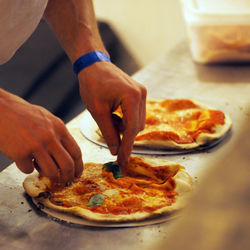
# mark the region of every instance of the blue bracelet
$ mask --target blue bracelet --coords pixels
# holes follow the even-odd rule
[[[73,69],[75,73],[76,74],[77,74],[84,69],[89,66],[96,62],[103,61],[111,62],[109,56],[104,53],[100,51],[94,51],[85,54],[77,59],[73,64]]]

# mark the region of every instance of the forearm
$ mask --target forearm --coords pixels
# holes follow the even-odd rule
[[[44,16],[47,22],[53,30],[70,59],[73,63],[77,58],[90,51],[97,50],[107,53],[105,49],[102,41],[100,37],[96,21],[95,16],[93,5],[91,0],[49,0]]]
[[[118,154],[117,162],[123,167],[126,165],[133,146],[134,139],[137,133],[144,128],[145,118],[145,113],[146,91],[145,87],[135,81],[113,64],[106,61],[102,61],[97,63],[93,63],[78,74],[78,78],[80,87],[80,93],[86,107],[90,112],[100,128],[110,150],[112,154]],[[93,5],[91,0],[50,0],[44,16],[56,34],[69,57],[73,63],[74,61],[84,54],[92,51],[97,50],[107,53],[105,49],[99,34],[94,12]],[[120,139],[119,132],[112,120],[112,112],[121,105],[123,113],[123,121],[124,128],[122,141]]]

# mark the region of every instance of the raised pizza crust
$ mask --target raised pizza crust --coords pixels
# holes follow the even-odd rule
[[[170,140],[162,139],[160,140],[153,137],[149,139],[135,140],[134,146],[138,146],[148,148],[175,150],[186,150],[198,148],[202,146],[208,146],[215,142],[224,136],[230,129],[232,125],[232,121],[228,115],[222,112],[224,115],[224,124],[222,125],[217,124],[213,127],[214,133],[206,133],[204,132],[200,133],[198,137],[191,143],[178,143],[173,140],[169,139]],[[194,103],[198,107],[179,110],[171,113],[179,117],[185,117],[185,114],[190,114],[197,111],[198,109],[203,110],[215,110],[214,108],[203,104],[197,101],[190,99],[187,100]],[[177,132],[172,127],[167,124],[162,124],[158,126],[153,126],[152,127],[146,125],[145,129],[143,131],[139,132],[136,138],[142,135],[144,135],[152,131],[170,131],[176,133],[181,133],[182,131]],[[157,112],[152,111],[154,105],[149,103],[156,102],[156,104],[167,100],[159,99],[156,100],[150,99],[147,102],[147,116],[152,114],[157,118]],[[104,142],[105,141],[99,129],[96,131],[99,136],[99,141]],[[166,112],[166,116],[170,115]],[[178,99],[181,101],[184,99]],[[119,115],[121,114],[115,113]]]
[[[32,197],[34,197],[47,207],[57,211],[64,212],[70,214],[76,215],[89,220],[107,222],[115,222],[136,221],[145,219],[153,217],[160,214],[172,212],[178,210],[184,206],[187,198],[192,188],[192,180],[191,176],[187,173],[181,165],[168,161],[160,159],[149,159],[141,157],[137,157],[146,162],[147,161],[154,167],[161,166],[167,163],[169,167],[173,169],[172,173],[174,174],[173,179],[175,180],[176,186],[175,191],[177,194],[175,197],[175,201],[170,206],[166,206],[156,210],[152,212],[145,212],[145,211],[126,214],[111,214],[113,213],[104,214],[96,212],[91,211],[82,207],[77,206],[67,207],[57,205],[51,202],[49,198],[45,198],[40,195],[47,191],[50,185],[50,181],[46,177],[39,178],[37,173],[31,174],[24,180],[23,185],[26,192]],[[83,175],[89,178],[95,177],[102,167],[102,164],[90,163],[85,163],[85,168]],[[114,190],[105,190],[105,195],[109,193],[114,192]],[[91,171],[85,171],[87,169]]]

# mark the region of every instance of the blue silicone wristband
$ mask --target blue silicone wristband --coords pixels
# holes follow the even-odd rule
[[[103,61],[111,62],[109,56],[104,53],[100,51],[93,51],[86,54],[85,54],[77,59],[73,64],[73,69],[75,73],[76,74],[77,74],[84,69],[89,66],[96,62]]]

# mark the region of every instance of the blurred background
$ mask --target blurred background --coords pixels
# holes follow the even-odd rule
[[[186,37],[184,24],[179,1],[173,0],[126,0],[94,0],[96,15],[101,36],[106,47],[111,56],[111,61],[127,73],[131,75],[146,65],[160,56],[180,40],[180,41]],[[79,95],[77,79],[73,73],[71,64],[54,35],[43,19],[36,30],[24,45],[20,48],[12,59],[5,64],[0,66],[0,87],[12,93],[17,95],[34,104],[41,105],[59,117],[66,123],[85,109]],[[0,171],[10,164],[12,161],[0,153]]]

